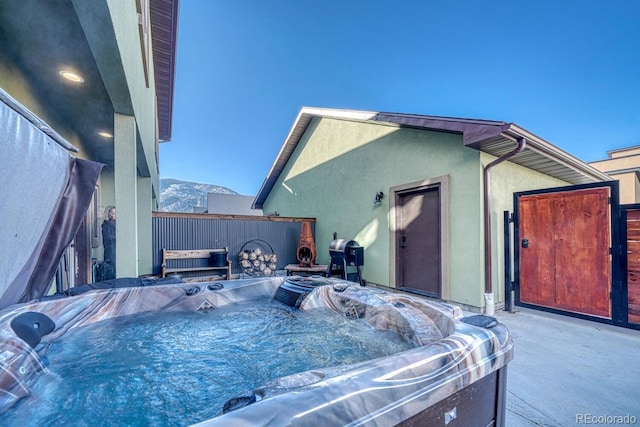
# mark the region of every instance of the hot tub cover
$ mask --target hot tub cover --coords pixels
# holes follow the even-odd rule
[[[43,295],[47,290],[55,273],[60,257],[75,235],[87,211],[100,171],[104,165],[92,161],[77,159],[69,153],[78,150],[31,112],[0,88],[0,183],[0,199],[5,207],[0,227],[0,309],[16,303],[26,302]]]

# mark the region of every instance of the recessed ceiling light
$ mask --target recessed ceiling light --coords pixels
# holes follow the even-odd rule
[[[114,136],[110,133],[105,131],[100,131],[102,132],[98,132],[98,135],[105,138],[111,138]]]
[[[82,83],[85,81],[83,77],[77,73],[74,72],[69,70],[59,70],[59,75],[68,80],[75,83]]]

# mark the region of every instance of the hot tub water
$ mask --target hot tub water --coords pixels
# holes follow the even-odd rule
[[[393,332],[376,330],[362,320],[350,320],[327,309],[315,309],[303,312],[275,301],[265,300],[235,303],[204,312],[157,312],[114,318],[71,331],[62,339],[52,342],[44,353],[43,359],[50,371],[33,386],[33,394],[0,417],[0,425],[23,427],[25,418],[33,425],[119,425],[184,426],[216,416],[227,400],[282,376],[313,369],[359,362],[393,354],[415,347]]]

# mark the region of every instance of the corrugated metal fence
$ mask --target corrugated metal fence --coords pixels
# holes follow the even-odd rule
[[[153,261],[153,274],[161,274],[162,248],[178,250],[198,249],[229,248],[229,258],[232,262],[232,274],[240,274],[244,272],[239,264],[237,256],[243,248],[270,246],[277,257],[277,269],[282,270],[286,264],[297,263],[296,254],[302,222],[311,222],[312,232],[315,237],[315,218],[264,217],[252,216],[181,213],[154,212],[152,217]]]

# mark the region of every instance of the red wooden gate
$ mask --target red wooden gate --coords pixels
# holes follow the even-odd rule
[[[628,322],[640,324],[640,208],[626,210],[626,248],[627,288]]]
[[[510,249],[509,216],[505,216],[505,272],[506,296],[511,292],[511,284],[515,292],[515,304],[640,330],[640,204],[619,205],[619,181],[609,181],[600,183],[514,193],[515,281],[510,283]]]
[[[543,193],[516,195],[519,274],[519,281],[516,291],[516,303],[545,307],[558,310],[612,319],[611,284],[611,257],[610,253],[611,231],[610,186],[563,191],[547,190]]]

